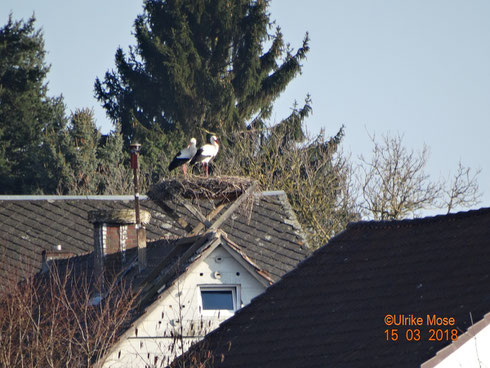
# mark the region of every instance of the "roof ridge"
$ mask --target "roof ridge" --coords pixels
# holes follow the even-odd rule
[[[485,214],[490,214],[490,207],[484,207],[477,209],[473,209],[466,211],[460,211],[455,213],[441,214],[417,218],[396,220],[367,220],[349,223],[345,229],[356,229],[367,228],[374,229],[400,227],[408,227],[431,223],[453,221],[457,219],[468,218]]]
[[[257,196],[277,196],[284,195],[286,194],[284,190],[269,190],[267,191],[263,191],[255,192],[254,195]]]
[[[44,200],[133,200],[135,195],[31,195],[29,194],[25,195],[0,195],[0,201],[21,201]],[[263,191],[254,193],[255,196],[280,196],[286,193],[282,190],[278,190],[276,191]],[[140,195],[139,199],[144,200],[148,199],[148,195]]]
[[[0,201],[24,201],[47,200],[133,200],[135,195],[0,195]],[[145,195],[140,195],[140,200],[145,200],[149,198]]]

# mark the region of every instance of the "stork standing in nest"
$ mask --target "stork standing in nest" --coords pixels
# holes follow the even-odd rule
[[[208,165],[211,159],[213,159],[217,154],[219,150],[219,146],[218,141],[216,136],[212,136],[210,139],[210,144],[206,144],[201,147],[194,156],[190,162],[190,165],[200,162],[206,171],[206,177],[208,177]]]
[[[186,148],[181,150],[173,159],[170,164],[168,168],[169,172],[182,165],[183,171],[185,176],[187,176],[187,165],[195,155],[197,151],[197,147],[196,146],[197,142],[195,138],[191,138],[189,144]]]

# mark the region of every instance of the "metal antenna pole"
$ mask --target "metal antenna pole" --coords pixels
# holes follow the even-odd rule
[[[147,266],[146,253],[146,233],[142,227],[141,222],[140,216],[139,193],[139,171],[138,158],[141,146],[138,142],[130,144],[131,160],[131,167],[133,168],[134,178],[134,186],[135,206],[136,226],[136,230],[138,246],[138,263],[140,272],[144,270]]]

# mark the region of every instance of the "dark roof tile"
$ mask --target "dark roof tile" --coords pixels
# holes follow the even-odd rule
[[[209,349],[218,357],[215,362],[215,368],[268,367],[416,367],[432,357],[451,341],[428,341],[429,327],[425,322],[420,328],[423,337],[419,342],[407,341],[403,336],[407,327],[398,327],[401,338],[397,342],[386,341],[384,317],[389,314],[423,317],[434,314],[441,317],[455,317],[460,334],[468,329],[472,320],[477,323],[490,308],[490,208],[462,213],[423,219],[388,222],[364,222],[353,224],[272,286],[206,338],[201,347]],[[225,361],[220,362],[222,353]]]
[[[36,196],[32,197],[0,197],[0,251],[4,253],[1,271],[12,273],[17,279],[36,272],[41,268],[41,254],[43,250],[51,251],[55,245],[61,244],[63,251],[79,254],[84,254],[93,250],[93,225],[88,222],[88,212],[97,209],[110,209],[133,208],[133,203],[130,197],[122,198],[117,196],[93,197]],[[284,193],[272,195],[257,195],[250,218],[247,212],[239,209],[222,226],[232,241],[238,244],[252,261],[267,272],[276,280],[307,256],[311,252],[304,243],[304,238],[296,225],[295,218],[287,204]],[[152,212],[151,222],[147,226],[147,237],[149,241],[165,238],[173,239],[187,235],[181,226],[157,204],[145,198],[141,203],[142,208]],[[168,205],[194,227],[198,222],[190,212],[180,203],[169,200]],[[207,213],[217,206],[217,201],[199,201],[194,203],[203,213]],[[284,224],[286,218],[290,224]]]

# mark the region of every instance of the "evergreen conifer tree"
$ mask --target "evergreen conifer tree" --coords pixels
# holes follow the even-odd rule
[[[68,126],[64,133],[61,148],[65,162],[63,166],[62,179],[59,190],[61,193],[72,194],[96,194],[98,187],[97,183],[98,179],[97,170],[97,152],[99,145],[101,134],[95,124],[94,120],[93,111],[89,109],[77,109],[72,115]]]
[[[45,79],[50,67],[44,63],[45,52],[42,33],[34,28],[35,18],[32,17],[26,21],[14,21],[11,14],[7,23],[0,31],[0,193],[11,193],[55,192],[58,182],[58,172],[60,168],[59,157],[55,148],[58,137],[66,125],[62,97],[51,98],[47,96],[47,85]]]
[[[108,134],[103,136],[97,152],[97,159],[98,165],[97,169],[98,177],[98,193],[105,194],[131,194],[133,190],[133,173],[129,164],[129,152],[124,149],[124,145],[123,138],[121,133],[120,124],[117,123],[115,129]],[[143,190],[147,189],[145,186]]]
[[[95,93],[112,119],[121,122],[122,133],[127,143],[134,138],[142,143],[146,159],[155,164],[169,158],[189,137],[194,136],[201,141],[206,140],[206,132],[212,132],[224,138],[228,133],[246,128],[247,124],[256,125],[269,117],[273,102],[301,70],[301,62],[309,50],[307,33],[301,47],[294,53],[284,45],[283,37],[279,27],[274,28],[268,13],[269,0],[145,0],[143,14],[137,17],[134,28],[137,44],[127,55],[119,48],[115,54],[116,70],[107,72],[103,80],[97,79],[95,83]],[[301,130],[301,123],[294,126],[297,133]]]

